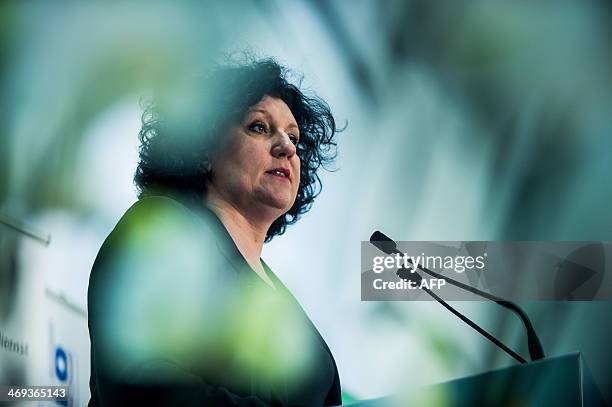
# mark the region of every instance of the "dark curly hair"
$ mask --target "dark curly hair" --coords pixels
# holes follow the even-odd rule
[[[279,98],[286,103],[296,120],[300,131],[300,140],[296,150],[301,161],[300,182],[295,203],[286,213],[274,221],[267,232],[265,241],[269,242],[274,236],[283,234],[287,226],[293,224],[310,209],[316,196],[322,191],[322,184],[316,170],[333,162],[337,154],[337,147],[334,137],[336,133],[345,129],[337,129],[335,120],[327,103],[315,95],[306,96],[297,86],[289,82],[290,71],[271,58],[256,60],[252,58],[245,62],[233,62],[215,66],[206,74],[194,80],[183,83],[183,92],[175,92],[175,97],[158,98],[145,104],[140,133],[139,163],[134,178],[139,198],[150,195],[168,195],[191,204],[202,204],[206,191],[206,179],[211,175],[204,164],[231,124],[240,120],[250,107],[257,103],[266,95]]]

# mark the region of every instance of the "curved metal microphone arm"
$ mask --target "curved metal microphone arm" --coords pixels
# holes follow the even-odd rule
[[[434,277],[441,279],[455,286],[495,302],[501,306],[511,310],[518,315],[526,329],[529,354],[532,361],[543,359],[545,354],[541,343],[530,320],[524,310],[514,303],[489,293],[480,290],[432,271],[419,265],[418,269]],[[491,339],[492,336],[447,304],[436,295],[429,290],[424,290],[430,295],[457,316],[488,339],[493,342],[516,359],[525,363],[524,359],[515,357],[516,353],[512,351],[508,352],[509,349],[502,344],[495,338]],[[375,231],[370,238],[370,242],[387,254],[398,253],[403,254],[398,250],[395,242],[380,231]]]
[[[527,332],[528,350],[532,361],[543,359],[545,356],[543,348],[530,320],[524,310],[514,303],[491,294],[480,290],[442,275],[420,266],[418,266],[419,269],[428,274],[434,277],[442,279],[451,284],[493,301],[505,308],[509,309],[519,316]]]

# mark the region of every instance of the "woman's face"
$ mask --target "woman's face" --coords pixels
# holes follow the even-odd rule
[[[272,209],[272,213],[280,216],[289,210],[295,201],[300,181],[300,160],[296,153],[296,147],[300,135],[296,121],[289,107],[281,99],[265,95],[257,104],[250,107],[240,122],[229,129],[227,140],[211,158],[211,177],[208,189],[227,203],[240,210],[255,211]]]

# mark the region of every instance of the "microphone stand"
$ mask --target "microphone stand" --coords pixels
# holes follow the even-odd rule
[[[545,356],[541,343],[526,313],[516,304],[447,277],[423,267],[419,265],[417,268],[432,276],[443,280],[460,288],[495,302],[501,306],[511,310],[519,316],[527,332],[528,347],[530,355],[531,361],[543,359]],[[521,363],[528,363],[525,359],[504,344],[488,332],[472,321],[443,300],[426,287],[421,287],[424,291],[451,312],[505,352]],[[402,253],[398,250],[395,242],[381,232],[377,231],[372,234],[370,241],[371,243],[384,252],[388,254]],[[420,274],[404,269],[400,269],[397,273],[400,278],[406,280],[413,280],[419,285],[423,277]]]

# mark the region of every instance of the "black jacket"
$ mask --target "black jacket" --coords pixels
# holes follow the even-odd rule
[[[269,406],[294,405],[298,406],[337,405],[341,403],[339,376],[333,356],[320,334],[289,291],[267,266],[262,263],[276,290],[264,283],[248,265],[218,218],[206,208],[188,208],[169,197],[142,198],[129,209],[103,244],[91,272],[88,295],[89,328],[91,344],[90,406],[110,406],[134,404],[180,406]]]

